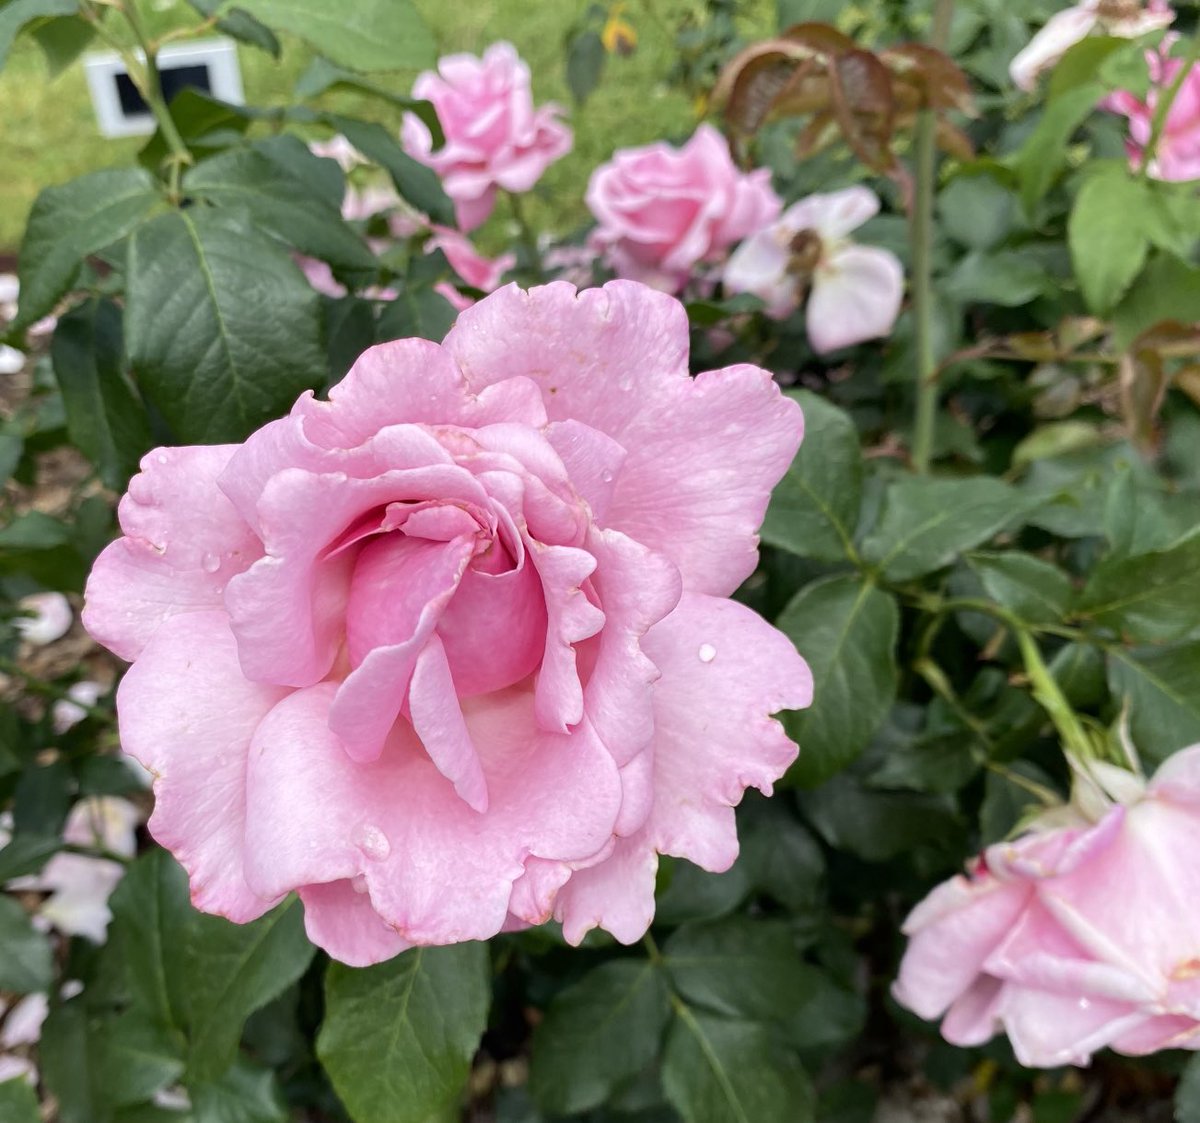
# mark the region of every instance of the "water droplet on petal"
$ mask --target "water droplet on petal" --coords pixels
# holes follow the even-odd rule
[[[702,663],[711,663],[715,658],[717,653],[716,648],[711,644],[705,643],[700,646],[698,653],[698,657]]]
[[[363,824],[356,831],[353,839],[354,843],[367,858],[377,861],[385,860],[390,855],[390,844],[385,834],[377,827],[371,824]]]
[[[203,555],[201,564],[204,571],[211,574],[216,572],[220,567],[220,558],[215,554],[210,552]]]
[[[170,457],[165,453],[159,453],[156,458],[157,462],[161,465],[168,465]]]
[[[364,875],[360,874],[352,878],[351,882],[351,886],[354,892],[358,894],[365,894],[368,890],[367,881]]]
[[[614,478],[614,474],[608,470],[604,470],[601,474],[601,480],[607,484],[612,482]]]

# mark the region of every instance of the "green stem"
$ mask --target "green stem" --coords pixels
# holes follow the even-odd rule
[[[127,21],[144,56],[144,62],[139,62],[133,51],[123,50],[122,55],[131,78],[155,119],[171,152],[169,159],[170,194],[177,202],[180,195],[180,178],[183,167],[194,163],[193,158],[170,113],[163,93],[156,55],[157,46],[149,36],[136,5],[136,0],[122,0],[118,8]]]
[[[1179,70],[1169,86],[1158,98],[1152,120],[1151,132],[1143,152],[1139,170],[1140,176],[1147,177],[1171,109],[1183,85],[1200,56],[1200,33],[1190,40]]]
[[[539,282],[544,280],[541,264],[541,257],[534,232],[525,214],[519,195],[514,192],[507,192],[513,216],[518,228],[520,242],[528,259],[527,265],[532,276]]]
[[[1021,628],[1014,632],[1033,691],[1034,697],[1049,715],[1065,746],[1080,760],[1090,760],[1096,755],[1093,745],[1078,716],[1065,697],[1042,658],[1036,642],[1028,630]]]
[[[644,936],[642,941],[647,950],[649,959],[656,965],[660,965],[664,962],[661,952],[651,934],[648,931]]]
[[[932,267],[933,215],[936,186],[937,120],[932,108],[920,112],[915,135],[915,178],[911,220],[911,243],[912,271],[911,282],[916,368],[916,407],[911,461],[916,472],[926,474],[930,468],[937,406],[937,365],[933,336],[933,300]],[[937,0],[929,42],[930,46],[942,51],[947,42],[954,0]]]

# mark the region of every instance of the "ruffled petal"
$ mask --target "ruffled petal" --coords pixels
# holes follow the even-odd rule
[[[364,967],[390,959],[411,947],[372,907],[364,884],[355,885],[351,880],[340,880],[304,886],[298,892],[304,907],[306,933],[310,940],[340,962],[356,967]]]

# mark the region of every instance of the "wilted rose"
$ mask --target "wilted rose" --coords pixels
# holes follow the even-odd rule
[[[896,999],[925,1018],[943,1017],[942,1034],[953,1044],[975,1047],[999,1032],[1006,1032],[1021,1063],[1033,1066],[1084,1064],[1102,1047],[1137,1056],[1171,1048],[1200,1048],[1200,947],[1194,910],[1200,897],[1200,877],[1194,857],[1200,838],[1200,745],[1171,756],[1144,790],[1133,775],[1100,765],[1119,801],[1105,800],[1087,819],[1079,815],[988,848],[969,876],[959,876],[935,889],[910,915],[904,929],[911,939],[895,989]]]
[[[594,170],[586,194],[587,203],[598,223],[592,242],[618,274],[670,292],[681,292],[701,264],[718,261],[732,245],[778,216],[781,202],[771,187],[769,170],[761,169],[745,174],[734,165],[725,137],[705,123],[681,149],[659,142],[640,148],[618,150],[610,162]]]
[[[498,188],[520,193],[532,189],[549,165],[570,151],[573,141],[571,130],[559,118],[560,108],[552,103],[534,109],[529,69],[510,43],[500,41],[488,47],[481,58],[464,53],[442,57],[435,72],[422,72],[413,87],[413,96],[432,102],[445,135],[445,144],[434,152],[430,129],[414,113],[405,114],[401,139],[408,154],[437,171],[445,190],[455,204],[459,227],[466,232],[478,227],[491,213]]]
[[[811,196],[789,207],[777,221],[749,238],[732,254],[721,276],[727,293],[751,293],[765,300],[768,314],[780,319],[794,312],[807,292],[806,327],[813,349],[824,352],[889,335],[899,312],[904,290],[903,268],[898,258],[888,250],[856,244],[847,235],[879,211],[879,198],[866,187],[852,187],[841,191]]]
[[[132,664],[117,694],[122,745],[157,774],[151,831],[187,868],[197,906],[246,922],[298,890],[312,940],[349,963],[377,962],[413,944],[448,944],[558,917],[572,942],[596,924],[631,942],[650,924],[658,853],[683,856],[710,870],[727,869],[738,852],[733,808],[747,785],[769,790],[797,752],[770,714],[809,703],[812,679],[788,639],[728,596],[756,567],[758,522],[803,433],[800,412],[761,369],[745,365],[688,377],[688,319],[677,301],[636,284],[617,282],[580,293],[563,282],[528,291],[509,285],[464,312],[442,345],[409,339],[369,349],[324,402],[306,393],[289,414],[238,445],[162,449],[148,455],[119,507],[123,536],[100,556],[89,581],[84,621],[94,636]]]

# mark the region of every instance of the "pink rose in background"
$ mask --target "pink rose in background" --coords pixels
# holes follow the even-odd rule
[[[935,889],[910,915],[904,929],[911,939],[894,992],[898,1001],[927,1019],[943,1017],[942,1034],[955,1045],[978,1046],[998,1032],[1007,1032],[1019,1062],[1032,1067],[1087,1063],[1093,1053],[1107,1046],[1134,1056],[1169,1048],[1200,1048],[1200,938],[1196,910],[1200,895],[1200,868],[1194,859],[1200,842],[1200,745],[1171,756],[1144,790],[1133,775],[1104,765],[1125,790],[1119,803],[1106,800],[1089,821],[1080,816],[1062,826],[1045,825],[1018,839],[990,846],[969,877],[959,876]]]
[[[558,918],[572,943],[597,924],[630,943],[651,923],[658,853],[682,856],[711,871],[729,868],[738,850],[733,808],[748,785],[769,791],[797,754],[771,713],[809,704],[812,678],[788,639],[729,596],[756,567],[758,523],[802,436],[802,416],[763,370],[743,365],[689,377],[687,315],[676,300],[629,281],[581,292],[562,282],[525,292],[511,284],[466,310],[441,345],[413,338],[367,350],[325,402],[304,394],[290,414],[237,445],[161,449],[146,456],[118,510],[124,535],[99,556],[88,584],[84,623],[98,640],[132,663],[117,693],[122,746],[156,773],[151,833],[185,865],[196,906],[244,923],[298,890],[311,939],[348,964],[376,963],[414,944],[449,944]]]
[[[676,293],[685,287],[700,264],[717,261],[735,243],[776,218],[782,204],[770,185],[770,172],[763,168],[744,174],[734,164],[725,138],[713,127],[704,123],[681,149],[659,142],[636,149],[617,150],[612,160],[593,171],[586,194],[587,203],[598,223],[592,242],[618,274]]]
[[[1200,178],[1200,69],[1193,67],[1185,78],[1167,113],[1164,127],[1148,168],[1149,174],[1159,180],[1184,181]],[[1170,87],[1184,64],[1182,59],[1170,59],[1166,53],[1173,37],[1168,37],[1159,52],[1146,52],[1152,84],[1145,102],[1127,92],[1119,92],[1104,100],[1104,107],[1129,118],[1129,138],[1126,145],[1131,164],[1135,169],[1141,166],[1145,146],[1149,141],[1160,91]]]
[[[509,42],[499,42],[488,47],[481,58],[468,54],[449,55],[439,60],[437,72],[422,72],[413,87],[413,96],[433,103],[445,136],[445,145],[434,152],[430,130],[414,113],[405,114],[400,138],[408,154],[437,171],[447,194],[455,203],[459,227],[469,232],[484,222],[493,209],[498,188],[520,193],[532,189],[548,166],[572,150],[572,130],[558,119],[561,109],[553,103],[534,109],[529,69]]]
[[[1015,85],[1026,91],[1033,90],[1041,73],[1054,67],[1071,47],[1095,31],[1111,36],[1131,39],[1169,26],[1174,21],[1174,12],[1165,0],[1150,0],[1145,6],[1138,0],[1084,0],[1051,17],[1025,48],[1014,57],[1010,64],[1010,75]]]
[[[468,237],[450,228],[435,225],[431,227],[433,233],[425,245],[426,253],[441,249],[450,265],[467,286],[489,293],[498,287],[505,273],[516,265],[516,254],[506,253],[490,260],[478,252]],[[475,301],[445,281],[434,287],[457,311],[462,311]]]
[[[856,244],[846,236],[878,212],[880,199],[867,188],[858,186],[827,194],[816,194],[789,207],[776,222],[748,238],[731,256],[721,276],[727,293],[751,293],[765,300],[769,316],[785,318],[798,308],[807,285],[806,329],[813,348],[821,353],[890,334],[899,312],[904,290],[903,268],[898,258],[888,250]]]

